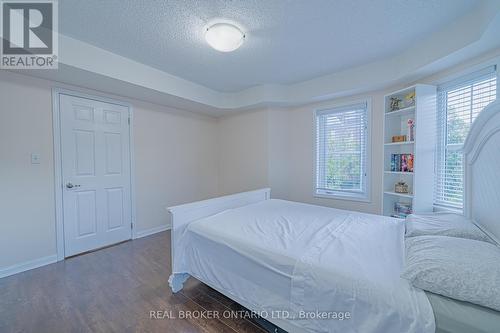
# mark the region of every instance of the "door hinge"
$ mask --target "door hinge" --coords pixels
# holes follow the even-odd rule
[[[128,125],[130,125],[131,121],[130,117],[128,117]]]
[[[133,223],[132,221],[130,225],[131,229],[132,231],[133,229]]]

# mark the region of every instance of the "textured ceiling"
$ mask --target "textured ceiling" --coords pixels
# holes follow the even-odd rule
[[[232,92],[263,84],[291,84],[370,62],[401,52],[413,43],[442,28],[475,8],[481,2],[473,0],[315,0],[304,1],[258,0],[217,0],[209,1],[177,0],[59,0],[61,33],[216,90]],[[246,34],[246,41],[240,49],[231,53],[220,53],[210,48],[204,40],[203,33],[205,27],[212,23],[221,21],[235,22]]]

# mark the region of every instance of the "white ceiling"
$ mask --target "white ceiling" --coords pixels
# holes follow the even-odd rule
[[[304,1],[252,0],[215,0],[209,1],[177,0],[61,0],[59,4],[60,32],[66,35],[212,89],[225,92],[234,92],[261,85],[288,85],[348,69],[402,53],[416,43],[451,24],[458,19],[475,10],[482,0],[314,0]],[[206,26],[218,20],[231,21],[240,26],[248,37],[242,47],[233,53],[220,53],[210,48],[204,41],[203,32]]]

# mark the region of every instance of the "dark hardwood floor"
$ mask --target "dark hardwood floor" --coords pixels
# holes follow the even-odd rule
[[[252,321],[242,318],[205,318],[195,315],[190,318],[179,318],[179,314],[197,310],[200,315],[205,310],[223,312],[229,310],[240,310],[239,306],[231,300],[214,290],[192,278],[187,282],[183,291],[172,295],[167,280],[170,274],[170,232],[164,232],[152,236],[128,242],[5,278],[0,279],[0,332],[45,332],[49,333],[68,332],[255,332],[266,332]],[[151,311],[158,311],[155,316],[163,319],[152,318]]]

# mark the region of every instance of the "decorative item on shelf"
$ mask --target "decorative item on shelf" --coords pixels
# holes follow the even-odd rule
[[[405,142],[406,140],[406,135],[399,135],[395,136],[392,136],[392,142]]]
[[[395,202],[394,205],[394,214],[391,216],[395,217],[400,218],[405,218],[409,215],[412,214],[412,207],[411,203]]]
[[[408,119],[407,123],[408,129],[408,137],[409,141],[414,141],[414,135],[415,123],[413,119]]]
[[[416,97],[415,91],[408,93],[404,98],[405,103],[405,107],[411,107],[415,105],[415,95]]]
[[[391,112],[399,110],[401,108],[401,104],[402,100],[396,97],[391,97],[390,100],[390,109],[389,111]]]
[[[409,192],[409,188],[408,184],[403,181],[400,181],[395,184],[395,192],[397,193],[408,194]]]

